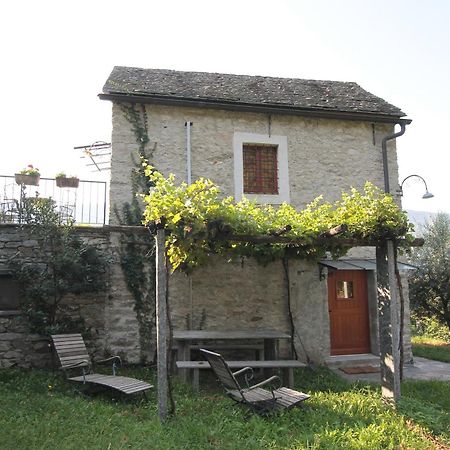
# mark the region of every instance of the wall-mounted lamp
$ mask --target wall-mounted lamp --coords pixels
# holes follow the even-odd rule
[[[434,196],[433,194],[428,191],[427,183],[426,182],[422,176],[416,174],[412,174],[403,179],[403,180],[400,185],[399,189],[399,193],[401,197],[403,194],[403,185],[405,182],[407,180],[412,177],[416,177],[420,179],[421,179],[425,186],[426,191],[422,198],[425,199],[433,198]]]

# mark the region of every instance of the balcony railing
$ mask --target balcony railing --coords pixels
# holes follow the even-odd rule
[[[80,180],[78,188],[62,188],[56,186],[56,180],[52,178],[40,178],[39,185],[17,184],[14,176],[0,175],[0,223],[20,223],[22,219],[21,210],[23,203],[25,199],[38,197],[43,198],[50,198],[55,202],[56,210],[60,215],[62,220],[72,220],[77,224],[102,225],[106,224],[107,187],[106,182]]]

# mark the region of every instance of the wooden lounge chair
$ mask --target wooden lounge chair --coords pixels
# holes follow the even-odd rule
[[[266,414],[275,411],[285,409],[290,409],[310,397],[309,395],[287,388],[281,386],[281,382],[279,376],[273,376],[257,384],[250,386],[249,382],[253,377],[253,371],[251,367],[246,367],[233,373],[224,359],[220,354],[208,350],[202,349],[200,351],[207,360],[223,386],[228,396],[238,403],[242,403],[251,408],[252,411],[261,414]],[[245,381],[246,387],[242,388],[238,381],[238,376],[243,376]],[[266,385],[269,389],[262,389]]]
[[[145,391],[153,387],[152,385],[143,381],[131,378],[116,375],[117,366],[122,364],[119,356],[115,356],[95,362],[98,363],[112,362],[112,375],[105,375],[91,372],[92,364],[83,339],[81,334],[63,334],[61,335],[51,335],[53,344],[61,364],[61,368],[65,373],[69,381],[77,382],[86,385],[95,385],[116,390],[126,394],[131,394],[141,392],[145,395]],[[75,376],[68,376],[69,372],[76,372],[83,374]]]

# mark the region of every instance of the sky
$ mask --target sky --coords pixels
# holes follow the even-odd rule
[[[399,107],[413,120],[402,137],[397,139],[400,181],[414,173],[425,179],[434,198],[423,201],[424,185],[415,176],[404,183],[404,209],[450,212],[450,148],[447,132],[450,122],[450,2],[443,0],[420,1],[416,0],[300,0],[180,1],[104,0],[50,1],[17,0],[13,2],[3,2],[0,11],[1,64],[0,81],[3,92],[0,104],[0,174],[11,175],[29,164],[39,168],[42,176],[51,177],[61,171],[90,180],[103,180],[107,174],[93,172],[73,147],[111,139],[111,104],[97,98],[114,65],[138,67],[346,81],[355,81],[365,89]]]

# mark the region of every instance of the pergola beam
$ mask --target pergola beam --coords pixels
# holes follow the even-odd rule
[[[293,246],[299,246],[314,245],[314,244],[335,246],[340,245],[351,247],[359,246],[360,247],[369,246],[371,247],[379,245],[380,241],[365,239],[347,238],[343,238],[336,235],[324,236],[320,236],[311,240],[308,240],[304,238],[295,238],[282,236],[258,235],[248,235],[229,234],[225,235],[219,235],[212,239],[214,241],[221,241],[240,242],[258,244],[283,244]],[[424,241],[422,238],[417,238],[406,245],[413,247],[419,247],[423,245]],[[398,241],[400,243],[407,241]]]

